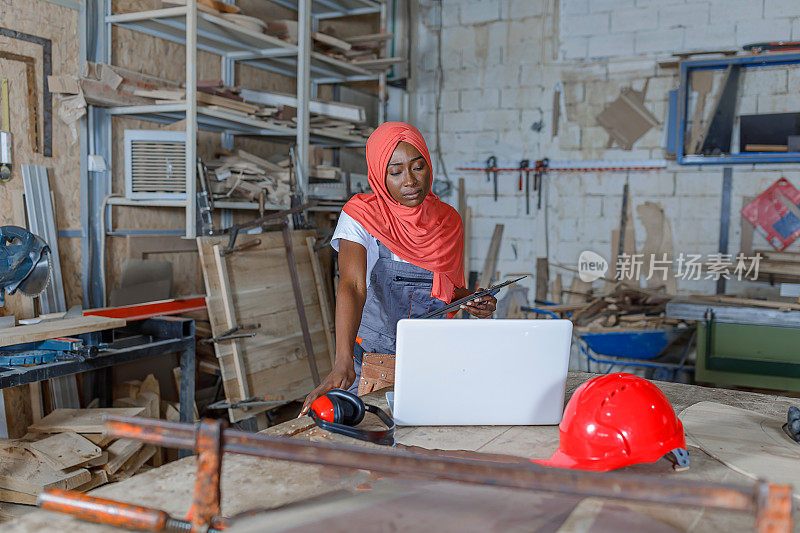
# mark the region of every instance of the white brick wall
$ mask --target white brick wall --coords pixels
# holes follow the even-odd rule
[[[535,272],[535,258],[544,254],[544,211],[536,210],[536,193],[531,191],[531,214],[526,216],[524,194],[517,190],[517,173],[500,173],[498,201],[493,199],[493,185],[482,172],[457,171],[458,166],[483,166],[487,156],[496,155],[501,164],[516,167],[521,159],[582,160],[663,159],[663,129],[661,124],[642,137],[630,151],[607,147],[608,135],[594,118],[628,86],[640,90],[649,79],[645,105],[660,122],[665,121],[668,91],[678,86],[677,70],[657,67],[657,61],[677,51],[736,47],[759,40],[800,39],[800,3],[795,0],[559,0],[556,21],[550,0],[443,0],[443,50],[444,88],[441,113],[441,139],[443,155],[451,179],[465,178],[472,213],[471,268],[480,271],[495,224],[506,225],[498,266],[502,273]],[[610,258],[612,231],[619,223],[623,186],[628,181],[637,245],[641,247],[646,236],[635,207],[648,200],[661,204],[670,222],[676,252],[708,254],[716,251],[719,235],[722,171],[719,167],[680,166],[670,162],[665,170],[642,172],[555,172],[548,174],[550,261],[574,266],[581,250],[592,249]],[[746,72],[741,83],[739,108],[742,113],[797,111],[800,106],[800,70],[767,69]],[[436,79],[435,9],[428,6],[420,18],[416,53],[422,60],[412,89],[416,110],[411,120],[424,132],[432,148]],[[741,197],[754,196],[784,175],[800,188],[800,171],[790,166],[770,167],[734,166],[730,237],[730,252],[738,252]],[[566,115],[562,114],[557,138],[551,138],[553,94],[556,84],[561,82]],[[678,281],[682,292],[713,292],[713,281]],[[755,235],[755,247],[768,246],[761,236]],[[531,124],[543,121],[542,132],[532,131]],[[570,283],[571,273],[563,272],[565,286]]]

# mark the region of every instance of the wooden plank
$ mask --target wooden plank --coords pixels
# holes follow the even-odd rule
[[[29,384],[31,405],[32,419],[33,423],[39,422],[43,416],[43,406],[41,382],[34,382]]]
[[[214,245],[213,250],[221,292],[224,315],[227,323],[228,330],[232,329],[240,325],[237,319],[232,297],[232,291],[228,274],[226,258],[222,253],[221,245]],[[233,352],[235,373],[238,381],[239,395],[239,399],[245,399],[250,397],[244,360],[239,345],[238,338],[229,342]]]
[[[344,51],[350,51],[353,45],[348,42],[330,35],[321,32],[312,31],[311,34],[312,39],[329,47]]]
[[[585,303],[590,296],[589,294],[592,288],[592,284],[590,282],[586,282],[580,279],[579,275],[574,275],[570,286],[566,300],[566,304],[578,304],[585,305]]]
[[[81,437],[82,436],[94,444],[100,447],[100,448],[104,448],[117,439],[107,436],[102,433],[94,433],[88,432],[86,433],[81,433]]]
[[[547,300],[547,292],[549,279],[549,266],[547,258],[537,258],[536,265],[536,291],[535,296],[536,300]]]
[[[778,309],[796,310],[800,310],[800,304],[798,304],[787,302],[742,298],[725,296],[697,295],[690,295],[690,298],[699,300],[740,305],[745,306],[762,307]]]
[[[494,229],[489,248],[484,263],[483,269],[479,281],[479,286],[483,288],[488,288],[494,279],[497,266],[499,251],[501,245],[504,226],[503,224],[497,224]]]
[[[744,152],[788,152],[788,145],[779,145],[757,144],[746,144]]]
[[[0,488],[33,494],[37,494],[43,490],[51,488],[71,489],[87,482],[91,479],[91,475],[87,469],[78,469],[68,472],[54,469],[30,455],[21,455],[16,457],[7,457],[0,461]]]
[[[25,385],[3,389],[0,399],[0,408],[5,421],[6,435],[11,438],[17,438],[21,437],[27,433],[29,424],[33,422],[32,412],[30,400],[29,387]]]
[[[217,95],[201,92],[197,92],[197,99],[198,103],[220,106],[250,114],[254,114],[259,110],[259,106],[240,101],[235,100]]]
[[[774,274],[790,276],[800,276],[800,263],[792,262],[786,262],[766,260],[762,259],[759,263],[759,275],[764,274]]]
[[[771,249],[760,249],[755,251],[755,253],[759,253],[762,257],[762,259],[779,262],[800,263],[800,252],[778,251]]]
[[[28,444],[27,448],[33,452],[37,457],[55,469],[65,469],[85,463],[102,455],[101,449],[88,440],[73,432],[62,432]]]
[[[34,324],[23,325],[0,330],[0,347],[23,343],[40,341],[60,337],[74,336],[79,334],[116,328],[125,326],[126,320],[95,316],[84,316],[73,318],[56,320]]]
[[[382,41],[389,40],[393,38],[393,33],[374,33],[372,34],[367,34],[355,36],[343,37],[343,41],[344,40],[352,44],[363,43],[369,43],[377,41]]]
[[[462,261],[465,279],[465,286],[469,289],[470,263],[470,247],[471,209],[467,204],[467,196],[465,182],[464,178],[459,178],[458,193],[458,211],[462,221],[463,253]],[[463,318],[468,316],[466,310],[462,310],[457,313],[457,318]]]
[[[77,486],[74,490],[81,492],[86,492],[92,489],[105,484],[108,483],[108,476],[107,472],[103,469],[95,469],[91,471],[92,477],[90,481],[81,485]]]
[[[463,260],[465,276],[465,282],[468,283],[471,264],[470,265],[471,236],[472,214],[472,208],[466,205],[463,222],[464,256]]]
[[[562,303],[563,282],[561,273],[557,273],[556,277],[550,284],[550,301],[557,303]]]
[[[331,311],[328,305],[328,299],[326,289],[326,281],[323,277],[320,264],[315,249],[315,239],[309,236],[306,239],[307,248],[311,263],[312,270],[315,278],[318,298],[321,311],[323,328],[325,332],[326,342],[332,367],[334,363],[336,348],[332,330],[333,326],[333,319]]]
[[[149,460],[156,454],[158,447],[154,445],[149,444],[144,446],[134,455],[130,459],[124,463],[123,468],[126,472],[135,473]]]
[[[86,462],[85,467],[89,468],[103,466],[108,462],[108,453],[106,450],[102,450],[99,456]]]
[[[143,443],[126,439],[119,439],[110,445],[107,450],[109,455],[109,461],[103,467],[108,474],[114,474],[145,445]]]
[[[33,494],[0,488],[0,501],[5,502],[19,504],[36,506],[38,499],[38,494]]]
[[[107,415],[130,416],[139,416],[146,410],[141,407],[134,408],[112,408],[90,409],[58,409],[50,413],[40,421],[30,426],[30,430],[46,433],[53,433],[67,431],[72,431],[78,433],[93,433],[98,434],[103,432],[105,428],[103,417]]]

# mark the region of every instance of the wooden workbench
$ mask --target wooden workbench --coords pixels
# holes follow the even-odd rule
[[[664,531],[753,531],[753,518],[735,513],[616,502],[565,497],[505,489],[476,487],[459,484],[386,480],[362,472],[228,454],[223,463],[222,490],[222,513],[230,516],[249,509],[283,507],[257,523],[242,523],[242,531],[276,531],[293,525],[312,530],[314,520],[342,512],[343,516],[327,521],[325,531],[362,531],[368,523],[359,523],[359,517],[380,509],[392,509],[391,498],[399,493],[416,495],[417,501],[404,500],[403,509],[384,518],[399,529],[426,530],[505,530],[510,529],[546,531],[570,530],[588,516],[593,520],[605,517],[606,527],[621,528],[631,524],[654,533]],[[395,438],[402,445],[447,450],[469,450],[534,458],[548,458],[558,445],[557,426],[482,426],[474,427],[399,427]],[[93,491],[93,495],[159,508],[177,517],[185,516],[191,504],[195,466],[194,457],[190,457]],[[791,403],[789,398],[723,389],[658,382],[677,412],[699,401],[712,401],[752,410],[775,417],[783,417]],[[650,465],[636,465],[623,470],[659,476],[753,485],[753,480],[734,472],[696,448],[690,447],[691,470],[675,473],[666,459]],[[86,524],[59,514],[35,511],[0,527],[0,531],[26,532],[51,531],[111,532],[115,528]],[[266,429],[266,434],[340,442],[367,444],[321,431],[306,417]],[[569,373],[566,397],[592,374]],[[425,516],[433,505],[443,512],[446,505],[456,506],[443,524],[441,515]],[[491,513],[473,509],[469,516],[461,512],[472,501],[488,505]],[[386,409],[383,392],[372,393],[367,400]],[[545,516],[532,519],[531,508]],[[520,509],[527,509],[527,516],[521,518]],[[432,504],[437,494],[445,495]]]

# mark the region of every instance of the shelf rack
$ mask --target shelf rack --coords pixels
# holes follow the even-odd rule
[[[222,17],[198,11],[196,0],[187,0],[186,5],[117,15],[111,12],[111,0],[105,0],[105,61],[111,65],[111,27],[115,25],[184,45],[186,51],[185,102],[136,106],[115,107],[99,112],[90,112],[90,128],[105,120],[100,132],[90,133],[93,139],[99,138],[107,144],[104,151],[109,164],[111,157],[111,117],[125,116],[159,122],[186,121],[186,200],[159,201],[109,198],[108,205],[183,207],[185,211],[185,237],[196,238],[196,181],[195,177],[196,133],[198,128],[222,134],[222,147],[232,148],[235,135],[262,136],[296,143],[295,160],[298,194],[304,194],[310,142],[328,146],[361,146],[362,138],[310,127],[309,100],[316,95],[318,85],[377,80],[381,103],[385,100],[386,71],[374,72],[312,50],[311,31],[316,30],[319,20],[379,12],[381,29],[386,26],[386,5],[379,0],[270,0],[276,4],[296,10],[298,18],[298,41],[296,45],[271,36],[243,28]],[[235,85],[235,62],[240,63],[297,79],[297,126],[291,127],[209,107],[197,105],[197,49],[220,55],[222,80],[225,85]],[[249,202],[215,202],[216,206],[225,209],[257,209],[257,204]],[[383,106],[379,106],[379,121],[383,122]]]
[[[800,152],[773,153],[769,152],[750,152],[714,155],[686,154],[684,145],[688,121],[688,106],[691,89],[690,79],[692,71],[699,70],[723,70],[731,66],[737,66],[743,69],[764,67],[787,66],[791,65],[800,66],[800,53],[768,53],[768,54],[728,57],[716,59],[689,60],[680,62],[680,83],[677,95],[677,123],[676,160],[679,164],[692,164],[697,165],[720,164],[726,165],[731,164],[782,163],[795,163],[800,162]]]

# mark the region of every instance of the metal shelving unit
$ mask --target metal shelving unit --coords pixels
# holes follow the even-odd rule
[[[138,201],[110,198],[107,205],[183,207],[185,211],[185,234],[188,239],[196,237],[196,188],[195,169],[197,128],[222,133],[222,147],[232,148],[235,135],[262,136],[296,143],[295,158],[298,193],[303,196],[310,142],[330,146],[351,146],[362,142],[358,137],[311,128],[309,118],[309,100],[316,95],[318,85],[373,80],[378,82],[382,102],[385,89],[385,72],[376,73],[312,50],[311,31],[316,29],[319,20],[380,12],[381,29],[385,27],[386,5],[378,0],[270,0],[276,4],[296,10],[298,18],[298,41],[296,45],[271,36],[242,28],[226,19],[197,10],[196,0],[188,0],[185,6],[122,14],[112,14],[110,0],[105,0],[104,26],[106,62],[111,63],[111,27],[115,25],[184,45],[186,50],[185,102],[139,106],[116,107],[90,114],[90,127],[104,121],[101,132],[92,134],[94,138],[104,138],[108,145],[104,151],[109,160],[111,152],[111,117],[125,116],[159,122],[173,122],[186,119],[186,200],[154,201]],[[235,62],[240,63],[297,79],[297,126],[289,127],[217,109],[197,105],[197,49],[220,55],[223,84],[235,85]],[[257,204],[248,202],[215,202],[222,209],[257,209]],[[383,120],[382,105],[379,112],[379,121]]]

